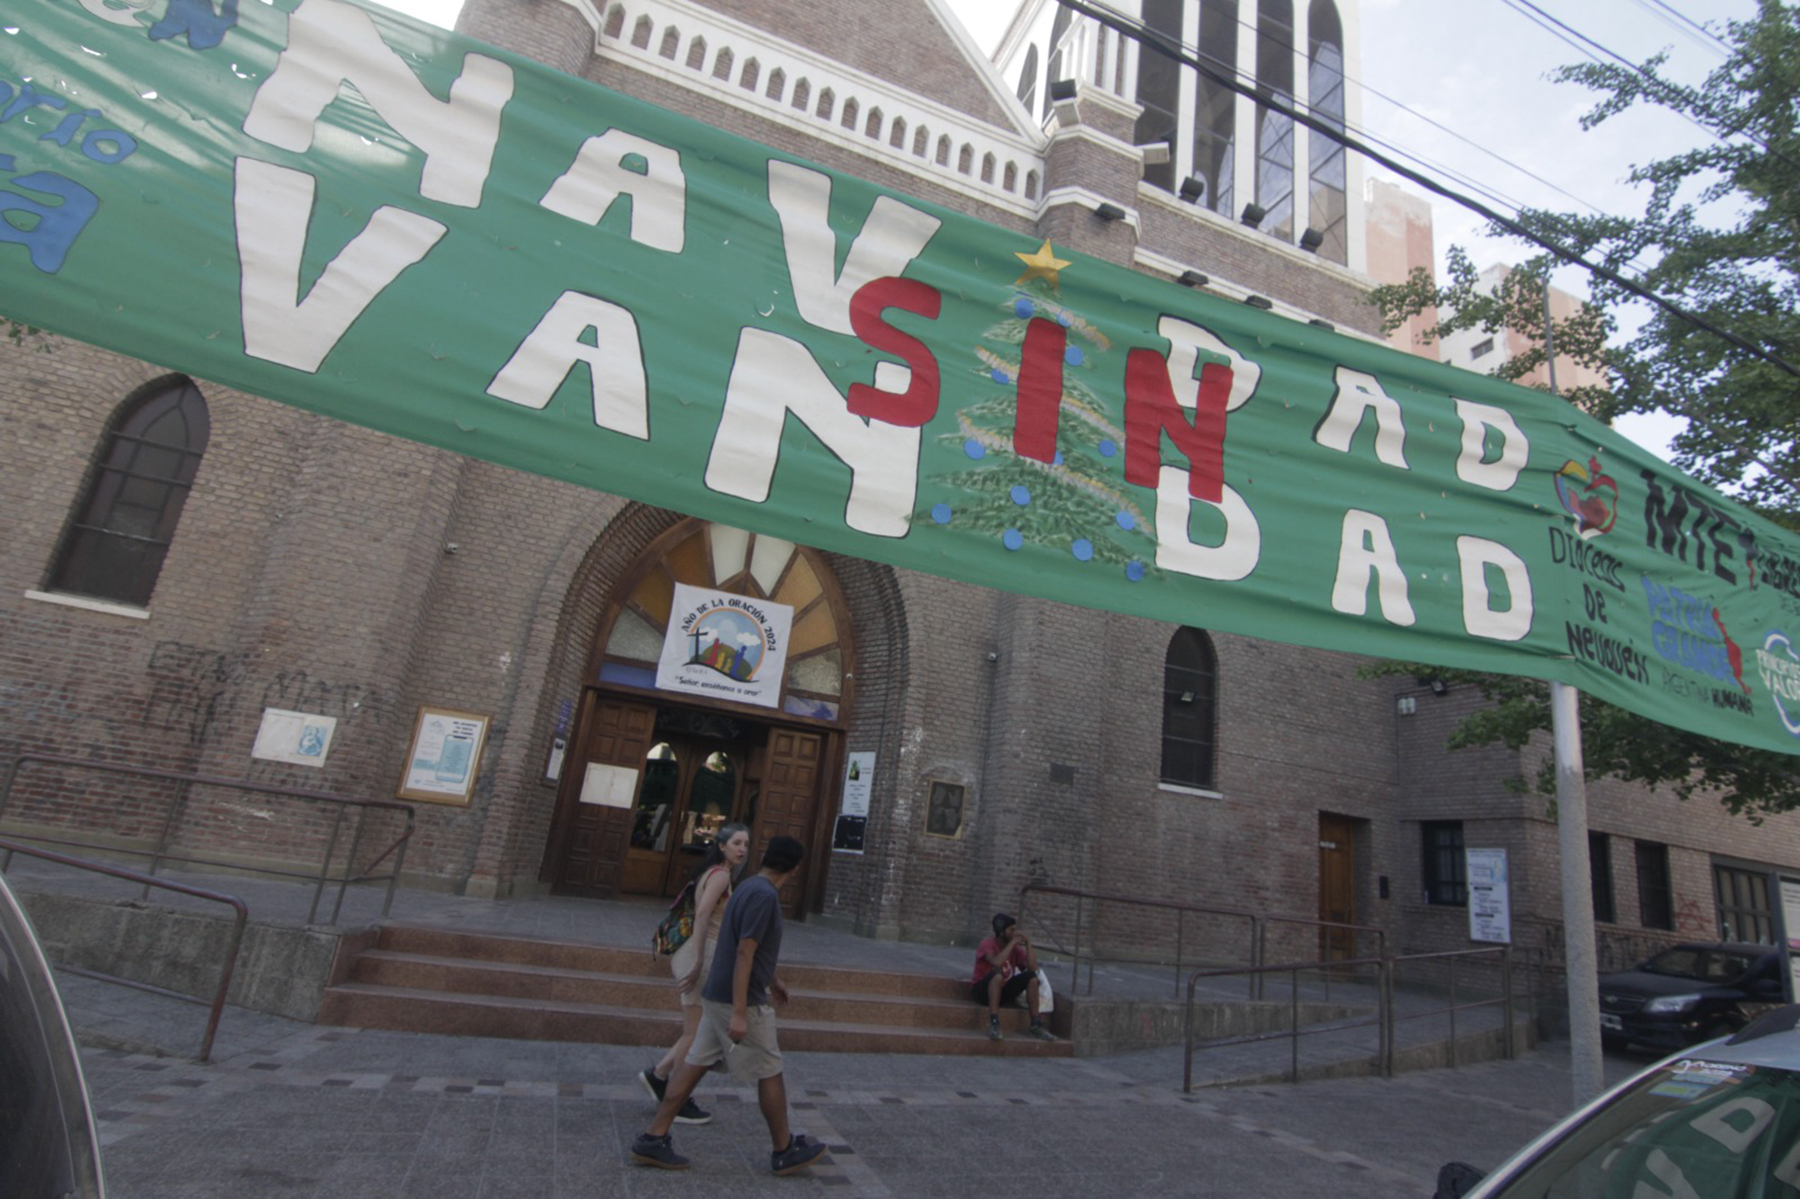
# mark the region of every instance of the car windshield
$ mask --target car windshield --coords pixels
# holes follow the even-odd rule
[[[1704,1195],[1711,1199],[1747,1199],[1791,1194],[1800,1177],[1800,1074],[1775,1068],[1684,1060],[1656,1069],[1545,1152],[1495,1194],[1510,1199],[1630,1199],[1644,1195]]]
[[[1741,953],[1702,947],[1678,947],[1656,955],[1641,967],[1645,972],[1683,979],[1707,982],[1722,983],[1739,979],[1750,967],[1752,959]]]

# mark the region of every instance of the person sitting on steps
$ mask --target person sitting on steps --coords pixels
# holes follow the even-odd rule
[[[1028,936],[1013,916],[1002,912],[992,918],[993,935],[983,940],[977,950],[970,995],[974,1002],[986,1005],[989,1015],[987,1034],[990,1040],[1002,1040],[998,1011],[1002,1004],[1014,1002],[1022,992],[1026,996],[1030,1015],[1029,1036],[1050,1042],[1056,1039],[1044,1023],[1041,1010],[1037,960]]]

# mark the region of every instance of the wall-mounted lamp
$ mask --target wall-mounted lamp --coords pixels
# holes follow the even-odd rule
[[[1332,323],[1321,318],[1312,318],[1308,321],[1309,325],[1328,331],[1334,331],[1335,327]]]
[[[1448,685],[1445,680],[1438,678],[1433,678],[1428,681],[1428,685],[1433,695],[1440,697],[1446,695],[1449,689]]]
[[[1171,147],[1168,141],[1158,141],[1139,145],[1136,148],[1140,153],[1143,164],[1147,166],[1165,165],[1170,162],[1172,158]]]
[[[1210,280],[1207,275],[1191,269],[1183,271],[1177,280],[1182,285],[1192,288],[1203,287],[1209,284]]]
[[[444,545],[443,550],[444,554],[453,556],[459,553],[461,546],[457,543],[452,542]]]
[[[1206,187],[1205,180],[1198,176],[1190,175],[1181,182],[1178,189],[1179,196],[1185,202],[1196,203],[1204,196]]]
[[[1125,210],[1116,204],[1108,203],[1100,203],[1094,210],[1096,216],[1105,221],[1114,222],[1124,220],[1127,214]]]
[[[1302,233],[1299,243],[1300,248],[1304,251],[1316,253],[1323,243],[1323,233],[1313,227],[1307,227]]]
[[[1185,705],[1190,705],[1194,703],[1196,699],[1196,692],[1189,690],[1179,694],[1176,702]]]
[[[1252,228],[1259,226],[1267,214],[1267,210],[1262,206],[1253,202],[1245,204],[1241,214],[1241,223]]]
[[[1263,310],[1271,310],[1273,306],[1272,301],[1265,297],[1253,294],[1245,296],[1243,302],[1248,305]]]
[[[1076,101],[1077,93],[1077,83],[1072,79],[1053,80],[1048,87],[1053,113],[1059,126],[1067,127],[1078,123],[1079,118]]]

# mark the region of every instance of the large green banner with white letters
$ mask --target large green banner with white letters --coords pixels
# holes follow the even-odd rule
[[[1026,594],[1295,643],[1558,679],[1668,723],[1767,748],[1800,751],[1800,542],[1551,398],[1210,297],[837,174],[501,51],[346,0],[11,0],[0,18],[0,314],[200,377],[475,457],[832,550]]]

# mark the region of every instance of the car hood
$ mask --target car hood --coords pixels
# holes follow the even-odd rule
[[[1636,970],[1603,975],[1598,979],[1600,991],[1651,997],[1668,995],[1698,993],[1705,994],[1736,991],[1738,988],[1692,979],[1678,978]]]

